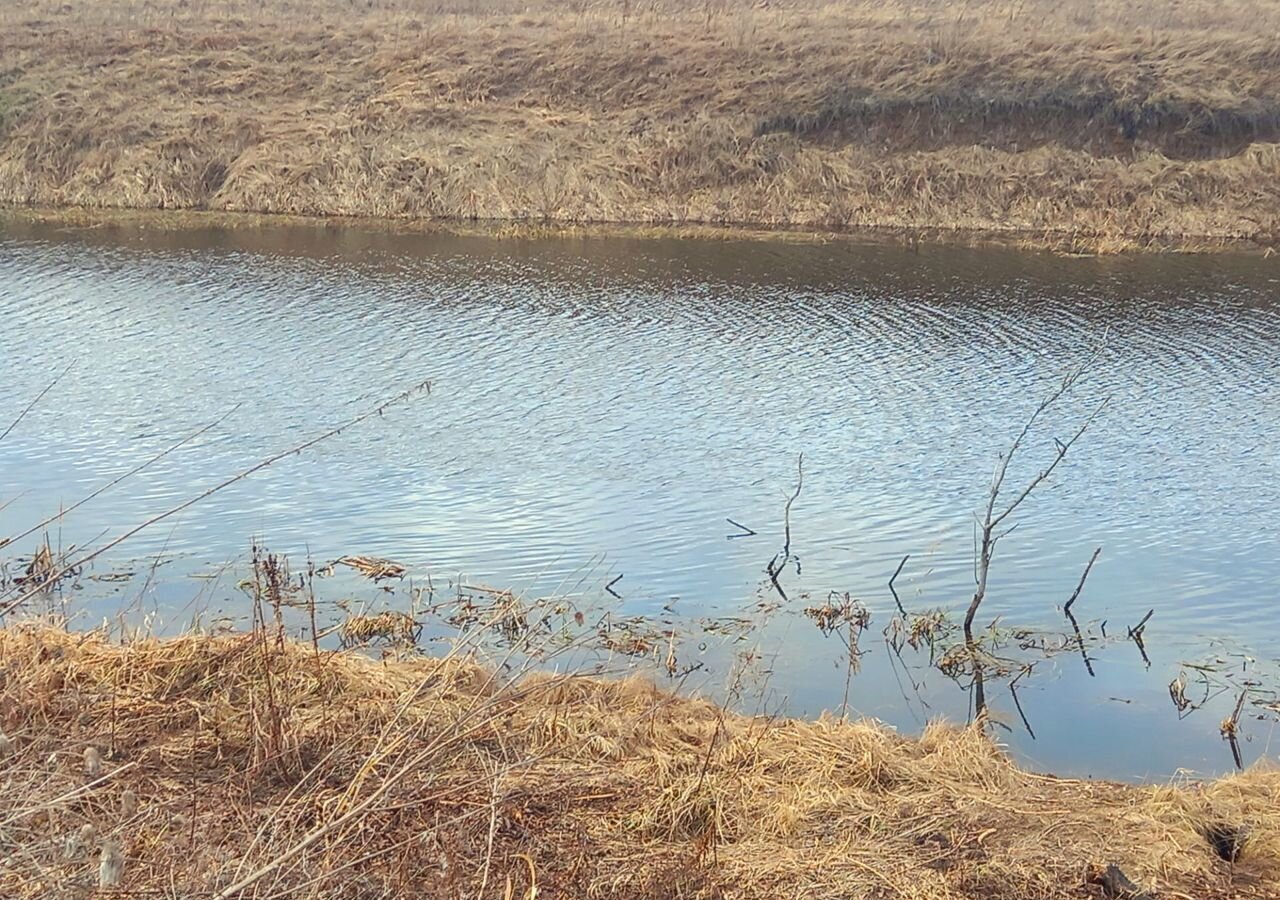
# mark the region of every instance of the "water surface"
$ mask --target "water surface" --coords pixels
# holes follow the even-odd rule
[[[145,581],[79,591],[71,608],[87,624],[127,606],[175,623],[194,608],[241,615],[246,600],[234,585],[254,535],[276,550],[325,561],[350,552],[394,557],[416,575],[615,600],[621,614],[754,615],[771,593],[762,570],[782,545],[783,508],[804,453],[804,487],[792,510],[793,549],[803,564],[781,578],[790,601],[751,642],[767,702],[799,715],[840,707],[845,689],[844,648],[797,611],[836,590],[861,598],[874,615],[849,706],[910,730],[932,715],[964,720],[970,697],[926,666],[919,694],[892,669],[880,633],[895,608],[885,582],[906,553],[912,555],[897,584],[908,608],[961,610],[972,593],[973,523],[998,456],[1061,374],[1106,341],[1083,384],[1032,435],[1010,481],[1025,482],[1102,398],[1111,403],[1057,473],[1025,506],[995,565],[981,623],[1062,629],[1062,605],[1095,547],[1104,548],[1075,612],[1120,634],[1154,608],[1146,633],[1149,670],[1131,642],[1100,649],[1091,678],[1077,655],[1044,660],[1019,693],[1036,738],[1031,739],[1003,687],[992,694],[1016,754],[1053,771],[1135,778],[1231,766],[1216,725],[1234,703],[1234,690],[1180,722],[1166,688],[1185,662],[1214,661],[1242,681],[1274,664],[1280,556],[1274,521],[1280,502],[1280,277],[1274,260],[1237,256],[1068,259],[1013,251],[737,241],[525,240],[377,234],[321,228],[166,233],[11,226],[0,234],[0,408],[6,423],[65,366],[75,364],[0,447],[0,532],[12,533],[66,505],[200,425],[235,410],[207,435],[71,515],[52,536],[64,546],[97,542],[428,377],[432,393],[235,485],[121,546],[99,568],[164,560]],[[717,693],[733,668],[725,648],[710,647],[688,686]],[[1246,762],[1266,752],[1272,725],[1268,718],[1247,723]],[[208,583],[189,578],[231,564],[227,577]],[[758,533],[738,539],[729,518]]]

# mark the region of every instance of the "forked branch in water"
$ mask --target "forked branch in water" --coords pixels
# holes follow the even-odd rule
[[[975,591],[966,611],[963,626],[965,645],[972,665],[976,717],[981,717],[987,707],[978,645],[973,635],[973,622],[987,592],[991,563],[998,543],[1016,527],[1016,523],[1002,529],[1008,520],[1043,482],[1049,478],[1065,458],[1071,448],[1083,435],[1108,403],[1108,398],[1101,401],[1072,435],[1065,441],[1055,439],[1055,453],[1048,464],[1017,491],[1012,500],[1005,502],[1004,488],[1010,464],[1043,414],[1066,394],[1073,389],[1100,354],[1098,350],[1080,365],[1067,373],[1058,386],[1033,411],[1007,452],[999,457],[979,526],[975,563]]]

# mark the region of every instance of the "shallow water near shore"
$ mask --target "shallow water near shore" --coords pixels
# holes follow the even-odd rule
[[[896,607],[885,583],[907,553],[897,587],[906,608],[961,610],[972,593],[973,514],[983,500],[995,460],[1061,374],[1106,338],[1088,377],[1027,444],[1014,480],[1030,477],[1104,396],[1112,402],[1048,484],[1018,514],[1019,527],[1001,546],[981,620],[1034,629],[1063,629],[1061,610],[1095,547],[1104,548],[1074,609],[1082,624],[1107,622],[1114,637],[1155,609],[1144,635],[1150,668],[1130,641],[1098,648],[1087,673],[1078,654],[1043,659],[1018,691],[1033,739],[1004,688],[991,690],[1004,741],[1028,764],[1063,774],[1165,779],[1179,769],[1220,773],[1233,765],[1217,728],[1247,680],[1265,697],[1280,627],[1275,597],[1280,580],[1280,269],[1274,259],[1233,255],[1076,259],[993,249],[611,239],[507,240],[302,227],[168,232],[8,225],[0,234],[0,406],[6,423],[70,362],[75,365],[0,445],[0,533],[19,531],[234,407],[214,431],[71,515],[50,537],[63,546],[97,542],[428,377],[432,392],[246,480],[131,540],[94,569],[137,572],[129,582],[86,581],[67,606],[87,626],[126,607],[177,628],[193,616],[245,615],[241,578],[251,535],[299,560],[355,553],[392,557],[415,577],[597,598],[621,615],[752,616],[780,601],[763,571],[783,543],[783,510],[804,453],[804,486],[791,511],[792,548],[803,564],[780,578],[789,600],[745,641],[691,640],[686,687],[718,694],[746,649],[752,650],[748,706],[806,716],[844,704],[845,648],[798,611],[835,591],[861,598],[873,616],[847,706],[910,731],[934,715],[964,721],[970,697],[934,670],[901,671],[879,635]],[[1211,665],[1213,700],[1181,720],[1167,690],[1186,663]],[[1268,753],[1273,721],[1251,704],[1241,727],[1245,763]],[[377,589],[338,577],[333,590],[366,595]]]

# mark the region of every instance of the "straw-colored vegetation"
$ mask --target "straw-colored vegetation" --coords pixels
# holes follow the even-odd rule
[[[103,0],[90,4],[39,0],[0,11],[0,204],[43,207],[232,210],[329,216],[448,217],[546,222],[724,223],[840,229],[870,226],[1007,232],[1106,249],[1236,238],[1275,242],[1280,226],[1280,6],[1263,0],[1070,0],[900,0],[891,3],[740,0],[465,2],[228,0]]]
[[[1279,772],[1257,769],[1210,784],[1146,787],[1058,779],[1021,771],[979,731],[934,726],[912,741],[869,723],[753,719],[724,713],[708,703],[673,696],[642,682],[536,675],[509,682],[461,659],[383,660],[278,640],[270,632],[125,643],[35,624],[1,629],[0,894],[7,898],[85,897],[103,878],[136,895],[171,897],[792,897],[1029,900],[1103,895],[1087,882],[1092,867],[1115,862],[1144,889],[1172,899],[1280,896]],[[1221,858],[1206,835],[1245,835],[1235,863]]]

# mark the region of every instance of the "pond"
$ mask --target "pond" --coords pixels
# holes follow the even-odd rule
[[[758,710],[803,716],[847,709],[916,733],[929,718],[967,719],[973,696],[907,647],[902,660],[882,635],[898,610],[887,581],[908,554],[894,585],[908,613],[940,609],[957,622],[973,593],[975,522],[998,458],[1067,370],[1085,364],[1082,382],[1049,409],[1016,458],[1008,484],[1024,486],[1104,399],[1110,402],[1055,471],[1015,514],[1017,529],[1001,542],[978,623],[1036,666],[1011,694],[1007,678],[988,687],[997,736],[1031,766],[1061,774],[1161,779],[1181,769],[1218,773],[1234,766],[1218,726],[1249,688],[1241,729],[1243,763],[1267,754],[1274,720],[1268,709],[1280,627],[1280,266],[1271,258],[1225,255],[1074,259],[1012,250],[779,241],[409,235],[312,226],[221,230],[74,229],[8,224],[0,233],[0,409],[5,425],[70,365],[0,446],[0,534],[18,533],[212,421],[215,427],[49,527],[54,545],[92,547],[277,452],[296,445],[427,378],[432,390],[218,492],[106,553],[61,601],[79,628],[125,615],[162,630],[249,613],[242,580],[252,538],[300,563],[360,554],[390,558],[443,592],[476,583],[597,604],[618,619],[752,621],[752,631],[682,640],[680,684]],[[849,593],[871,613],[852,676],[842,635],[826,635],[803,610]],[[789,512],[793,556],[774,589],[765,569],[784,546],[784,512],[803,453],[803,485]],[[1102,551],[1073,609],[1087,640],[1088,669],[1061,611],[1096,547]],[[324,590],[379,604],[399,599],[355,576],[336,576]],[[1179,675],[1196,706],[1179,714],[1168,687]],[[11,574],[33,547],[34,535],[8,548]],[[1151,610],[1140,647],[1126,635]],[[1037,640],[1066,652],[1028,652]]]

